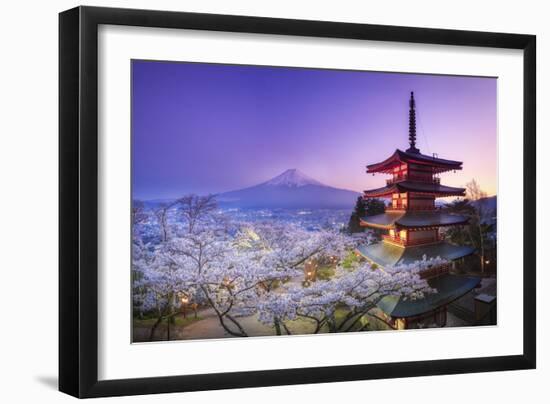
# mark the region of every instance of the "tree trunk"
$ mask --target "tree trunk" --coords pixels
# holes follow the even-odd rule
[[[328,318],[327,324],[329,329],[330,334],[331,333],[335,333],[339,331],[338,330],[336,324],[336,320],[334,314],[331,314]]]
[[[161,322],[163,318],[163,316],[159,316],[156,321],[153,325],[150,331],[149,340],[149,341],[153,341],[154,334],[158,326]]]
[[[485,271],[485,253],[483,237],[480,234],[480,242],[481,246],[480,248],[482,261],[481,272],[484,273]]]
[[[245,330],[244,329],[231,315],[227,314],[226,315],[226,316],[229,320],[235,324],[239,330],[241,334],[241,336],[248,337],[248,336]]]
[[[232,330],[228,327],[224,320],[224,316],[218,314],[218,317],[220,324],[226,332],[233,336],[242,337],[247,337],[246,333],[239,333]]]
[[[276,316],[274,319],[274,325],[276,333],[276,335],[282,335],[282,332],[279,320]]]

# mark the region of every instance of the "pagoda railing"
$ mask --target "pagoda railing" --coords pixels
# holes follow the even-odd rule
[[[424,207],[417,206],[417,207],[399,205],[395,207],[391,206],[393,205],[389,205],[384,209],[387,211],[406,211],[404,210],[411,211],[433,211],[437,209],[434,206]]]
[[[426,178],[425,176],[421,176],[410,174],[400,174],[398,175],[397,175],[392,178],[386,180],[386,184],[389,185],[403,181],[407,180],[414,181],[429,183],[440,184],[440,178],[438,177]]]
[[[400,237],[396,237],[389,235],[382,235],[382,239],[389,242],[401,245],[405,245],[406,241],[406,240],[401,239]]]
[[[426,244],[431,244],[436,243],[442,240],[440,236],[432,237],[417,238],[413,240],[409,240],[403,239],[398,236],[382,235],[382,239],[394,244],[397,244],[401,246],[414,246]]]
[[[423,270],[419,271],[419,274],[422,279],[428,279],[439,276],[450,272],[450,264],[443,264],[441,265],[436,265]]]
[[[393,211],[402,211],[407,210],[407,208],[402,206],[397,206],[395,207],[391,206],[387,206],[385,209],[386,212]]]

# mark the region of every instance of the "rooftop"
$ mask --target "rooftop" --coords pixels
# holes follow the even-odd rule
[[[432,167],[434,173],[438,173],[453,170],[462,170],[462,162],[440,158],[410,151],[404,151],[398,149],[388,158],[381,162],[373,164],[367,166],[367,173],[373,173],[382,172],[391,173],[392,169],[404,163],[412,163]]]
[[[434,244],[414,246],[405,248],[388,243],[381,242],[374,244],[361,246],[357,248],[358,252],[366,258],[382,267],[393,266],[403,264],[409,264],[423,260],[425,254],[426,259],[439,257],[451,261],[470,255],[474,252],[474,248],[467,246],[461,246],[455,245],[445,242],[439,242]]]
[[[438,211],[389,211],[382,214],[368,216],[361,218],[362,224],[373,227],[388,229],[396,226],[405,227],[420,227],[443,226],[465,224],[469,220],[466,216],[451,214]]]
[[[367,190],[364,191],[364,197],[378,197],[390,195],[394,193],[412,192],[433,194],[440,197],[447,196],[465,196],[465,189],[456,187],[445,186],[435,182],[424,182],[404,180],[405,181],[396,182],[377,189]]]
[[[480,282],[480,278],[452,275],[449,274],[430,279],[428,283],[431,287],[437,289],[437,293],[428,294],[422,299],[412,300],[397,296],[386,296],[379,301],[378,307],[387,314],[391,316],[400,318],[417,316],[431,311],[441,306],[448,304],[461,297],[476,287]]]

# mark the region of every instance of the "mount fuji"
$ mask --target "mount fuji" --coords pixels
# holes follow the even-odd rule
[[[357,192],[328,186],[310,177],[296,169],[289,169],[281,174],[267,181],[251,187],[219,194],[217,199],[221,206],[245,208],[279,208],[294,209],[298,208],[319,209],[329,209],[352,208],[360,194]]]

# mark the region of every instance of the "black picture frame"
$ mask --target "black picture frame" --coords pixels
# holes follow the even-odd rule
[[[176,12],[88,7],[77,7],[59,14],[59,20],[59,229],[59,390],[80,398],[283,385],[495,371],[536,368],[536,152],[536,36],[528,35],[359,24]],[[523,170],[523,220],[523,355],[490,357],[289,369],[99,381],[98,376],[98,130],[98,30],[99,24],[187,29],[381,41],[519,49],[523,51],[524,69],[523,86]]]

